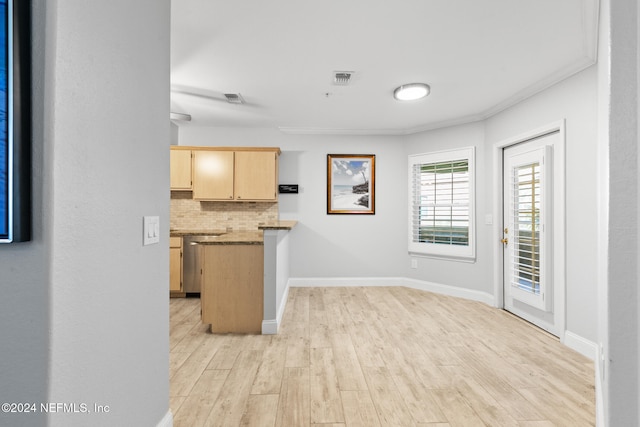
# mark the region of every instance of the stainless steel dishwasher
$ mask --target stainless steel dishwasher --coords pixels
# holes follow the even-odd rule
[[[183,237],[183,289],[186,294],[201,294],[201,256],[199,244],[201,242],[211,241],[225,233],[215,233],[217,234],[199,235],[188,235]]]

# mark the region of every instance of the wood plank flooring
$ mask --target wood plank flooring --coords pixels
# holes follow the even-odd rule
[[[196,299],[172,299],[170,306],[170,404],[176,426],[364,426],[434,426],[595,426],[594,366],[592,362],[564,346],[554,337],[503,311],[475,302],[399,287],[350,287],[346,288],[291,288],[279,335],[213,335],[200,321],[200,301]]]

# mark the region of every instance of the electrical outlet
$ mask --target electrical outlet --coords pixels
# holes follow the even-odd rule
[[[416,258],[412,258],[411,261],[411,268],[413,269],[417,269],[418,267],[418,260]]]

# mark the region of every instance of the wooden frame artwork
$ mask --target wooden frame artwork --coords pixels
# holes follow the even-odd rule
[[[327,159],[327,214],[375,214],[375,155],[328,154]]]

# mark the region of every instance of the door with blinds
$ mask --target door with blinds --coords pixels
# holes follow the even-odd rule
[[[505,309],[558,336],[554,314],[553,252],[553,144],[559,133],[555,132],[536,139],[505,148],[503,152],[503,225],[504,305]]]

